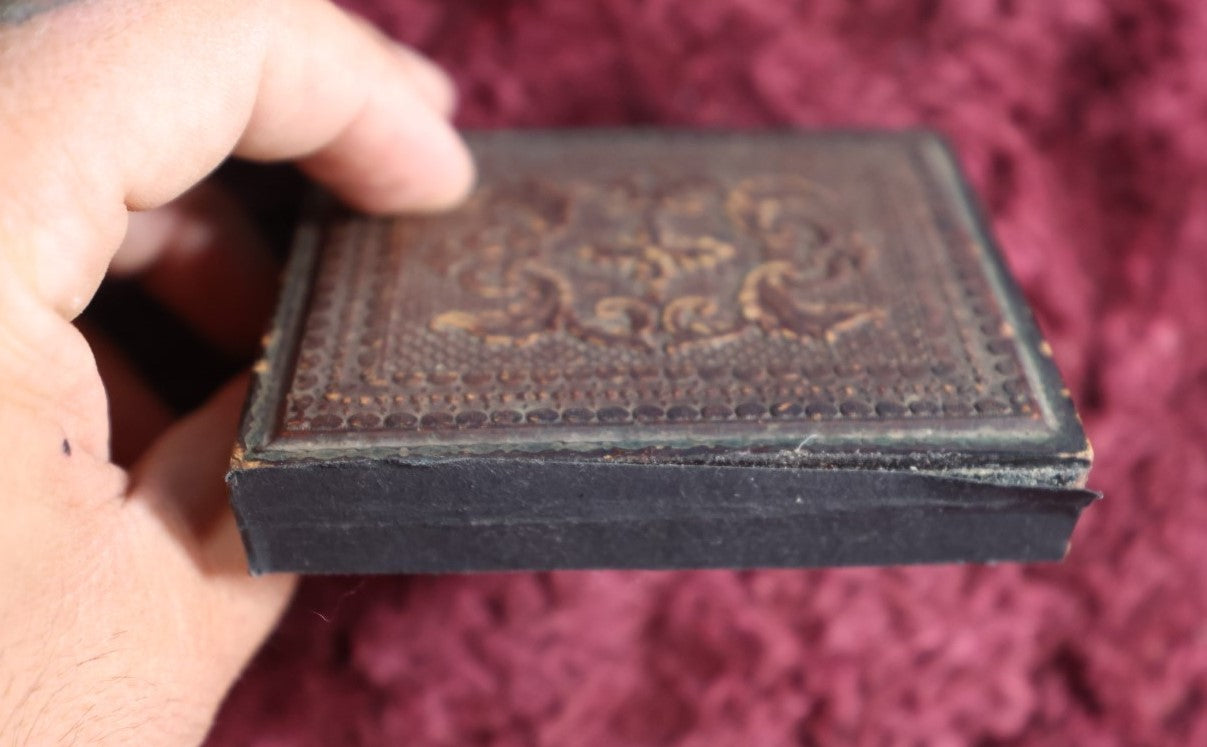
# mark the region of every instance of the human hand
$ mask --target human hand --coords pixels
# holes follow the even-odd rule
[[[201,741],[228,687],[279,616],[294,582],[286,576],[250,578],[222,482],[244,384],[230,384],[199,410],[176,424],[110,351],[92,348],[73,323],[108,271],[143,272],[152,293],[217,345],[237,348],[255,333],[238,325],[271,289],[272,265],[250,253],[248,239],[212,186],[188,191],[231,153],[255,160],[298,159],[302,168],[356,207],[376,212],[440,208],[460,199],[473,177],[469,156],[445,119],[452,105],[452,87],[438,70],[322,0],[0,0],[0,496],[5,510],[0,526],[0,740],[26,744],[108,741],[143,744]],[[114,401],[133,404],[110,415],[97,359],[103,359]],[[110,459],[112,441],[138,457],[128,472]]]

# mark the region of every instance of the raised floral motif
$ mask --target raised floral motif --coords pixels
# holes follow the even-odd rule
[[[878,316],[874,306],[827,301],[824,287],[850,280],[871,259],[869,249],[845,224],[831,194],[805,179],[767,174],[724,185],[698,178],[651,186],[655,181],[638,177],[601,184],[586,181],[552,186],[528,179],[481,189],[473,202],[490,207],[491,215],[447,236],[431,248],[432,261],[460,257],[445,270],[470,300],[463,308],[437,314],[428,325],[436,331],[460,330],[493,345],[527,345],[560,330],[590,343],[674,352],[686,345],[721,344],[749,328],[802,340],[833,341],[839,334]],[[719,272],[734,262],[750,270]]]

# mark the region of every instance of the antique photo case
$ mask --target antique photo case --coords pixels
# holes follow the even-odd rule
[[[298,234],[278,311],[253,383],[228,481],[253,572],[440,572],[524,569],[742,567],[1061,559],[1080,510],[1096,497],[1084,488],[1091,449],[1050,356],[942,140],[928,132],[730,133],[643,131],[481,132],[469,138],[482,176],[468,203],[448,214],[371,219],[324,200],[309,211]]]

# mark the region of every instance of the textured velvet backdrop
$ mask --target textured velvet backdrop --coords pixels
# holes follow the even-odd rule
[[[471,127],[621,124],[730,125],[933,125],[949,133],[987,203],[1008,258],[1034,306],[1083,413],[1099,457],[1092,481],[1108,498],[1088,510],[1064,565],[762,572],[520,574],[445,578],[341,579],[307,582],[279,632],[233,692],[211,739],[216,744],[829,744],[1207,744],[1207,303],[1207,4],[1194,2],[1053,0],[770,1],[750,0],[361,0],[348,3],[450,67],[464,92],[459,123]]]

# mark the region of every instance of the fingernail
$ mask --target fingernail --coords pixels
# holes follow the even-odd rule
[[[456,101],[456,88],[450,76],[438,66],[408,46],[395,42],[394,47],[406,62],[408,71],[420,96],[434,109],[446,117],[450,117],[455,109]]]

